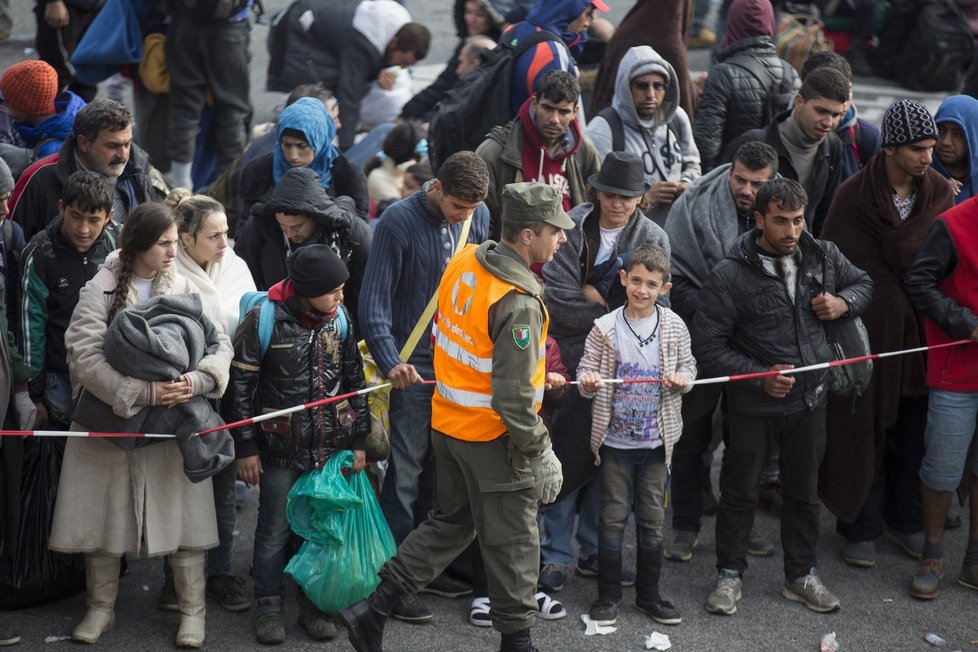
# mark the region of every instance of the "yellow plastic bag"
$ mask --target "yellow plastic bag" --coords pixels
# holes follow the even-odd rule
[[[389,413],[391,388],[387,387],[368,393],[368,401],[371,424],[370,432],[367,437],[366,454],[368,462],[384,460],[390,455],[390,428]],[[387,383],[387,379],[380,371],[368,349],[365,340],[359,340],[358,345],[362,358],[366,387],[373,387]]]

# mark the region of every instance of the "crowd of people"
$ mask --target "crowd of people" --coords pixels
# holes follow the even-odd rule
[[[704,3],[639,1],[617,26],[606,20],[604,0],[458,0],[452,5],[459,39],[440,77],[416,94],[405,71],[427,55],[432,33],[395,0],[297,0],[277,16],[271,29],[268,88],[288,94],[273,121],[250,135],[249,1],[132,3],[146,44],[143,60],[117,74],[133,86],[133,106],[97,94],[91,71],[71,63],[87,37],[108,39],[97,0],[38,1],[37,58],[14,64],[0,74],[0,418],[6,431],[73,431],[57,447],[56,499],[33,534],[76,575],[37,590],[37,603],[84,585],[87,609],[70,638],[96,644],[112,626],[126,555],[163,557],[158,607],[180,613],[176,647],[203,647],[208,599],[230,611],[252,611],[255,640],[266,645],[284,644],[285,566],[301,542],[286,516],[290,488],[341,450],[353,451],[352,472],[369,471],[398,552],[378,570],[376,590],[337,614],[325,613],[299,588],[299,623],[312,641],[333,639],[342,625],[357,651],[382,651],[386,619],[428,624],[434,617],[418,594],[470,599],[469,623],[498,630],[503,652],[533,651],[533,621],[568,616],[558,595],[573,574],[598,580],[587,617],[601,627],[616,624],[628,586],[637,609],[664,626],[683,622],[661,579],[663,564],[693,559],[705,515],[716,514],[716,578],[703,606],[711,614],[736,614],[750,555],[773,556],[779,548],[753,525],[759,504],[780,517],[784,597],[822,614],[842,606],[818,570],[820,506],[833,512],[846,564],[872,568],[883,535],[907,553],[910,596],[932,601],[952,571],[958,584],[978,592],[978,98],[949,94],[935,114],[913,98],[893,101],[877,126],[857,115],[852,73],[865,74],[872,52],[872,2],[847,3],[854,19],[850,55],[812,50],[797,68],[779,56],[775,13],[791,9],[771,0],[724,0],[716,31],[703,24]],[[501,84],[512,110],[474,149],[429,161],[428,130],[452,92],[503,56],[513,57]],[[22,470],[31,438],[0,435],[0,584],[14,593],[39,579],[16,564],[24,538]],[[364,394],[244,426],[222,429],[226,423],[366,389],[365,353],[390,384],[388,454],[371,448],[371,408]],[[250,581],[232,573],[237,502],[246,484],[260,492]],[[793,370],[867,352],[915,351],[877,361],[865,387],[843,371]],[[945,568],[944,529],[970,528],[959,571]],[[716,48],[709,73],[692,79],[685,50],[691,41]],[[624,560],[626,526],[635,514],[635,569]],[[0,646],[19,642],[12,619],[0,614]],[[724,384],[695,384],[698,377],[755,375]],[[710,480],[714,452],[721,456],[718,500]],[[0,40],[10,27],[0,0]]]

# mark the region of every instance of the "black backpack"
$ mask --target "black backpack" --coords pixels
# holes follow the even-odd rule
[[[788,68],[791,64],[780,58],[781,74],[780,79],[776,78],[770,69],[755,57],[749,54],[740,54],[725,60],[725,63],[730,63],[746,71],[758,81],[767,92],[766,98],[762,108],[762,125],[769,125],[777,115],[789,108],[795,94],[792,85],[792,74]]]
[[[460,151],[476,149],[493,127],[506,123],[513,118],[510,107],[510,87],[513,62],[527,50],[545,41],[562,41],[558,36],[546,31],[539,31],[529,36],[515,48],[503,42],[494,49],[484,53],[480,65],[457,82],[441,101],[431,122],[428,134],[429,158],[433,171],[436,175],[440,166],[450,155]]]
[[[931,92],[954,92],[961,87],[973,57],[974,49],[973,36],[964,16],[954,0],[893,0],[878,36],[880,45],[869,55],[874,74],[894,81],[907,89]]]

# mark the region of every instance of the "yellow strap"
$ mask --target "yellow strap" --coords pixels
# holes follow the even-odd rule
[[[399,357],[402,362],[406,362],[414,352],[422,336],[428,328],[437,306],[438,289],[436,288],[426,307],[400,352]],[[474,215],[464,222],[453,255],[457,254],[466,243],[468,235]]]

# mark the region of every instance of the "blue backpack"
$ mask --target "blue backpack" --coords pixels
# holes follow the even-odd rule
[[[258,327],[261,356],[263,357],[270,344],[274,328],[275,301],[268,300],[267,291],[247,291],[239,300],[239,321],[243,321],[248,312],[256,306],[261,306],[260,310]],[[338,336],[341,341],[345,339],[348,329],[348,322],[345,309],[338,307],[336,321],[337,319]]]

